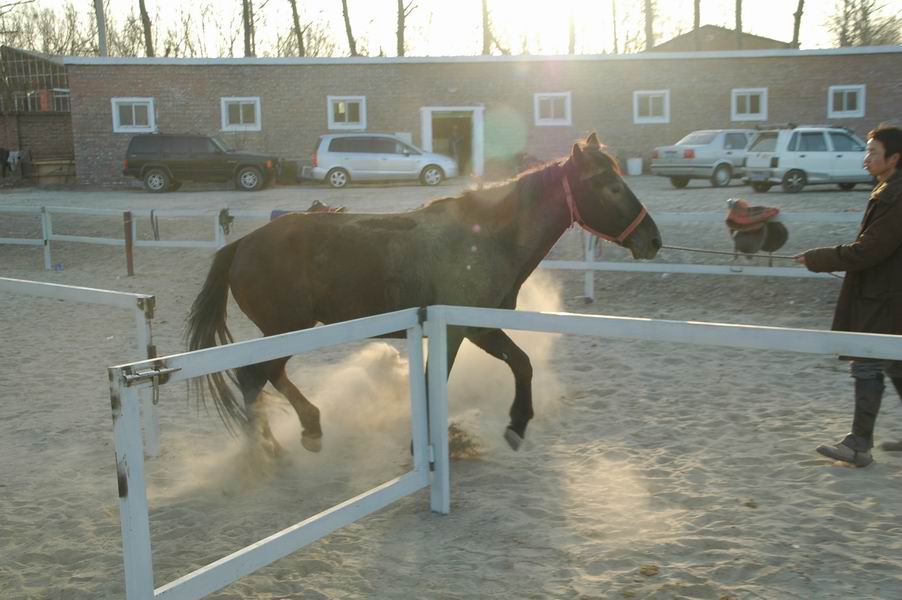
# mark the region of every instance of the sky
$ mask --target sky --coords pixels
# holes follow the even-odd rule
[[[501,43],[514,53],[561,54],[568,52],[568,18],[571,11],[576,15],[576,52],[584,55],[613,51],[612,0],[489,0],[494,30]],[[482,46],[481,0],[412,0],[416,7],[409,17],[406,35],[409,56],[450,56],[479,54]],[[396,0],[348,0],[351,23],[358,47],[370,55],[396,55]],[[797,4],[796,0],[745,0],[742,17],[743,31],[788,42],[792,40],[793,16]],[[315,22],[330,33],[336,45],[334,56],[348,55],[340,0],[297,0],[302,22]],[[826,48],[835,45],[826,22],[836,10],[836,0],[806,0],[800,35],[801,48]],[[287,35],[291,22],[290,4],[285,0],[254,0],[260,21],[257,33],[258,56],[268,54],[277,34]],[[655,30],[660,42],[693,28],[693,4],[688,0],[656,0]],[[620,50],[629,36],[644,45],[644,21],[640,9],[643,0],[616,0],[617,32]],[[187,3],[182,0],[144,0],[157,25],[164,28],[182,12],[198,11],[204,0]],[[735,24],[735,0],[701,0],[701,23],[733,28]],[[240,28],[241,1],[216,2],[219,23]],[[110,17],[121,22],[130,11],[137,13],[137,0],[107,0]],[[902,0],[885,0],[882,14],[902,14]],[[56,9],[66,0],[37,0],[38,5]],[[90,12],[93,6],[92,0],[73,0],[76,6]],[[208,54],[215,55],[216,38],[208,30]],[[240,34],[235,48],[236,56],[243,53]],[[208,17],[207,30],[216,28]]]

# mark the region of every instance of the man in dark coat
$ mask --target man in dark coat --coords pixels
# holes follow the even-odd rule
[[[836,306],[832,329],[842,331],[902,335],[902,163],[902,129],[894,127],[881,127],[869,132],[864,166],[878,181],[869,199],[857,237],[849,244],[809,250],[795,259],[814,272],[846,271],[845,277]],[[902,361],[851,358],[851,374],[855,382],[855,407],[851,432],[838,444],[818,446],[817,452],[830,458],[862,467],[872,463],[873,432],[884,389],[884,375],[889,377],[902,398]],[[882,445],[885,450],[902,451],[902,441]]]

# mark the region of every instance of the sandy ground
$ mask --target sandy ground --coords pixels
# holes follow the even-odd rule
[[[902,597],[902,458],[875,451],[876,465],[858,471],[823,460],[813,451],[816,444],[839,439],[849,428],[852,386],[842,363],[827,357],[533,334],[517,336],[534,361],[536,412],[524,449],[514,454],[501,438],[514,385],[506,367],[472,347],[465,349],[451,377],[451,416],[471,444],[469,456],[452,462],[452,513],[446,517],[430,513],[427,491],[415,494],[213,594],[223,599],[472,598],[620,598],[801,599]],[[106,367],[137,359],[133,319],[126,311],[0,293],[0,598],[99,599],[123,597],[123,573]],[[189,403],[184,386],[164,389],[161,399],[163,455],[147,465],[156,582],[159,586],[409,469],[405,350],[401,344],[375,342],[349,345],[291,360],[292,378],[322,410],[326,447],[316,456],[300,448],[297,422],[278,398],[267,403],[290,458],[267,474],[249,467],[244,450],[227,435],[215,414]],[[521,308],[827,329],[839,282],[773,278],[609,273],[596,276],[598,302],[582,303],[582,273],[538,272],[521,296]],[[52,255],[60,270],[45,272],[39,248],[0,245],[0,275],[157,295],[155,338],[161,355],[183,351],[183,320],[210,264],[210,251],[138,249],[135,277],[127,277],[121,249],[57,242]],[[179,193],[157,196],[141,192],[4,190],[0,205],[130,208],[306,208],[314,198],[367,213],[409,209],[439,195],[453,195],[465,184],[452,182],[440,188],[368,186],[339,191],[310,186],[277,188],[254,194],[186,187]],[[628,181],[652,211],[722,211],[727,197],[743,195],[790,212],[862,210],[867,192],[812,188],[798,195],[753,195],[742,186],[716,190],[701,182],[676,191],[664,179],[641,177]],[[667,243],[730,250],[725,228],[707,225],[662,226]],[[854,234],[854,225],[793,227],[785,253],[844,241]],[[122,231],[118,219],[59,218],[56,231],[115,236]],[[899,401],[888,391],[877,432],[878,439],[902,438]],[[161,221],[162,237],[209,236],[207,220]],[[2,214],[0,237],[39,233],[36,219]],[[239,340],[258,336],[256,329],[232,307],[230,323]],[[552,252],[555,257],[577,257],[580,239],[569,232]],[[669,252],[660,261],[718,262]],[[263,223],[239,220],[237,235]],[[139,224],[139,236],[151,235],[147,222]],[[616,248],[606,255],[626,259]]]

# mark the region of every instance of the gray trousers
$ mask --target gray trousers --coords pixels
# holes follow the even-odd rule
[[[853,359],[850,363],[850,372],[852,377],[858,379],[883,379],[884,374],[891,378],[902,378],[902,361],[897,361],[877,359]]]

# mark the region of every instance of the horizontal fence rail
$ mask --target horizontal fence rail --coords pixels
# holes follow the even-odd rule
[[[122,247],[155,248],[180,248],[217,249],[225,245],[230,220],[239,218],[270,220],[275,210],[255,209],[146,209],[126,210],[71,207],[0,207],[0,213],[37,215],[42,218],[42,238],[0,238],[0,244],[44,246],[45,269],[51,270],[50,242],[74,242]],[[728,275],[741,275],[825,279],[831,276],[827,274],[810,272],[803,268],[787,267],[763,267],[732,265],[621,262],[596,260],[597,239],[584,233],[584,260],[578,261],[545,259],[538,266],[547,269],[586,271],[586,297],[594,299],[594,271]],[[137,240],[136,229],[138,219],[181,218],[209,218],[212,224],[213,238],[205,240]],[[53,215],[113,216],[130,215],[127,226],[131,229],[130,243],[127,238],[110,238],[61,234],[53,232]],[[850,224],[859,222],[862,214],[853,212],[829,213],[782,213],[773,219],[788,224],[816,223],[833,224]],[[724,223],[724,213],[683,212],[679,213],[656,212],[653,216],[658,224],[695,223]],[[280,212],[292,212],[280,208]]]
[[[902,360],[902,336],[843,332],[731,324],[560,313],[547,313],[474,308],[442,305],[429,307],[429,320],[438,319],[450,325],[495,328],[567,334],[749,349],[770,350],[827,355],[835,355]]]
[[[153,341],[152,328],[155,306],[155,299],[153,295],[123,292],[0,277],[0,292],[109,306],[132,310],[136,326],[138,351],[150,359],[155,358],[156,350]],[[145,441],[144,450],[149,457],[157,457],[160,451],[159,432],[159,417],[153,401],[152,389],[141,393],[141,411]]]
[[[433,421],[444,414],[445,441],[447,437],[447,411],[427,409],[421,319],[426,313],[416,308],[254,340],[110,368],[111,391],[127,598],[131,600],[194,600],[214,592],[242,577],[273,562],[330,533],[429,485],[430,481],[429,454],[447,463],[447,443],[438,447],[428,433],[439,428]],[[400,331],[407,333],[410,389],[412,442],[414,459],[412,470],[359,495],[155,589],[154,584],[148,508],[136,408],[138,392],[152,385],[168,385],[191,378],[343,343],[366,339]],[[449,500],[432,500],[433,511],[449,506]],[[447,493],[447,481],[439,488]]]

